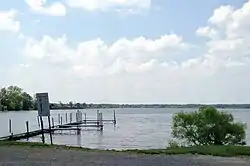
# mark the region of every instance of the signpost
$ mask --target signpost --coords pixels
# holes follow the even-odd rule
[[[52,139],[51,129],[50,116],[50,109],[48,93],[38,93],[36,94],[37,102],[38,115],[40,118],[41,127],[42,133],[42,139],[43,143],[45,143],[44,132],[43,117],[48,117],[49,129],[51,144],[53,144]]]
[[[42,117],[43,116],[50,116],[50,112],[49,101],[48,93],[37,93],[36,96],[37,100],[38,116]]]

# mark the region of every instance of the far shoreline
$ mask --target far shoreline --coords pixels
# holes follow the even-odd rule
[[[66,105],[65,105],[62,107],[59,106],[55,107],[55,103],[50,103],[50,110],[83,110],[87,109],[91,110],[106,109],[115,109],[113,110],[120,109],[197,109],[200,107],[205,106],[209,106],[214,107],[217,109],[246,109],[244,110],[250,109],[250,104],[87,104],[88,107],[70,107]],[[37,109],[33,109],[29,110],[14,110],[0,111],[1,112],[7,112],[30,111],[34,111]]]

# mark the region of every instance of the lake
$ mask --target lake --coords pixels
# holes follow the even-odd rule
[[[105,124],[103,132],[100,131],[87,129],[82,131],[80,135],[77,135],[75,131],[57,131],[53,136],[53,140],[54,144],[77,146],[101,149],[139,149],[160,148],[164,148],[168,145],[168,141],[172,139],[171,134],[171,123],[173,114],[181,110],[188,111],[192,111],[195,109],[174,109],[170,108],[158,109],[152,109],[146,108],[138,109],[125,108],[123,109],[116,109],[117,124],[115,128],[113,124]],[[5,136],[9,135],[8,126],[8,120],[12,119],[13,134],[27,131],[26,130],[25,122],[29,120],[30,130],[38,129],[37,116],[37,111],[20,111],[18,112],[0,112],[0,126],[1,124],[0,136]],[[250,109],[227,109],[228,112],[232,113],[237,121],[246,123],[250,128]],[[51,115],[55,120],[55,124],[58,124],[58,114],[62,114],[64,123],[65,123],[65,114],[71,112],[75,114],[76,110],[52,110]],[[113,119],[113,109],[102,109],[100,110],[103,114],[103,119]],[[96,110],[92,109],[85,109],[80,111],[87,113],[87,119],[96,119]],[[41,142],[41,136],[37,136],[29,139],[28,141],[37,142]],[[247,144],[250,145],[250,129],[247,129]],[[49,136],[46,134],[46,142],[50,143]],[[44,119],[45,127],[48,124],[46,118]],[[72,119],[76,119],[74,115]]]

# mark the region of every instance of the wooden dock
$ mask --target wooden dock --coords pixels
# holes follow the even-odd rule
[[[54,120],[52,117],[52,125],[50,129],[46,129],[42,130],[41,129],[32,131],[29,131],[28,121],[26,124],[27,131],[22,133],[14,134],[12,133],[12,129],[11,120],[9,120],[9,129],[10,135],[2,137],[0,137],[0,140],[12,140],[16,141],[17,140],[26,139],[40,135],[44,133],[53,133],[56,131],[67,131],[71,130],[73,131],[77,131],[78,134],[80,134],[80,131],[84,128],[96,128],[102,131],[104,127],[104,123],[113,123],[114,125],[116,124],[116,120],[115,111],[114,112],[114,119],[110,120],[103,120],[102,117],[102,112],[101,114],[98,110],[97,113],[97,118],[96,120],[92,119],[86,119],[86,112],[85,114],[85,118],[83,121],[82,115],[83,114],[78,111],[77,110],[76,117],[76,121],[74,122],[72,122],[72,114],[70,114],[70,123],[68,123],[62,124],[62,117],[60,116],[58,116],[58,123],[60,124],[56,125],[54,124]],[[38,125],[40,128],[40,124],[38,120]],[[66,115],[66,123],[67,121],[67,113]]]

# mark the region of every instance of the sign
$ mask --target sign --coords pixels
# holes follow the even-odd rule
[[[49,100],[48,93],[37,93],[36,96],[37,100],[37,104],[38,114],[40,116],[50,116],[50,109]]]

